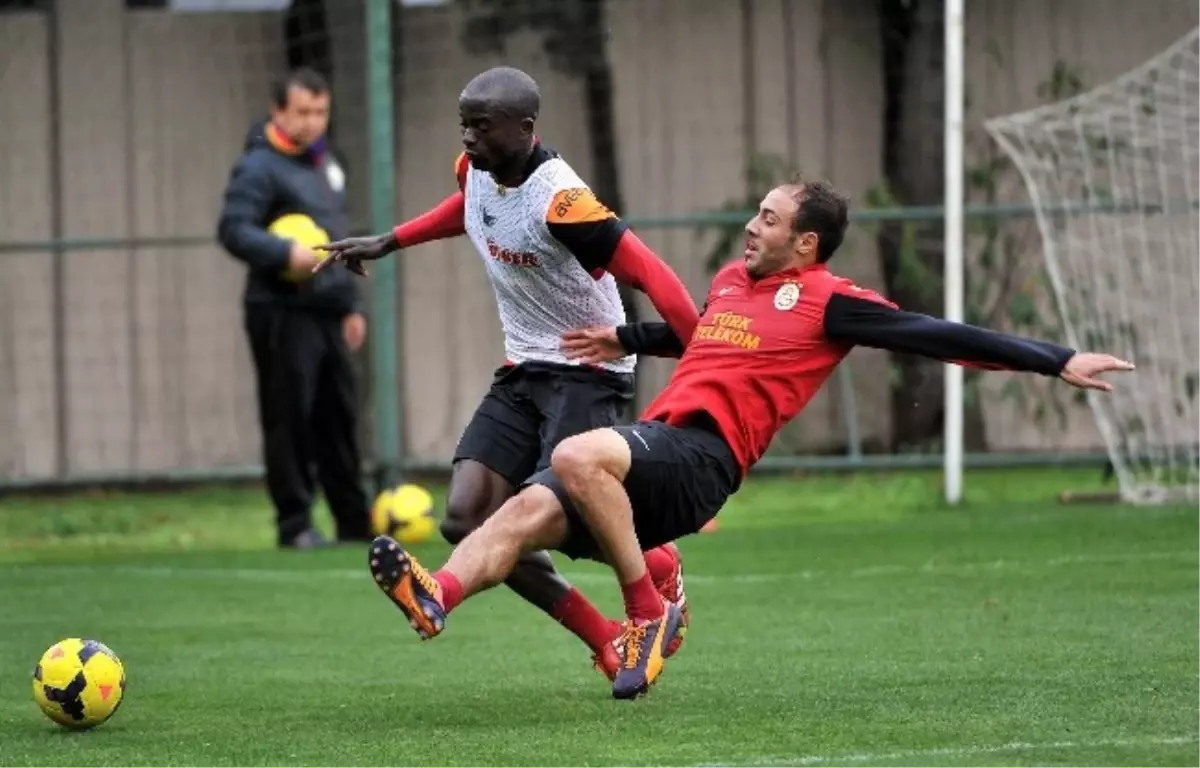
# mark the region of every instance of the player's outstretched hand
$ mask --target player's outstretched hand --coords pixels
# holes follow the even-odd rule
[[[1131,363],[1106,354],[1088,353],[1076,353],[1067,363],[1059,377],[1075,387],[1111,392],[1112,388],[1111,383],[1095,378],[1101,374],[1117,371],[1125,372],[1134,370],[1135,366]]]
[[[366,277],[368,273],[362,262],[379,259],[397,249],[397,245],[392,232],[379,235],[347,238],[316,246],[317,250],[328,252],[330,257],[322,260],[313,270],[314,273],[328,266],[332,263],[341,262],[352,272]]]
[[[615,327],[592,327],[592,328],[569,330],[563,333],[561,346],[567,358],[586,364],[597,364],[621,359],[628,354],[624,349],[618,339]]]

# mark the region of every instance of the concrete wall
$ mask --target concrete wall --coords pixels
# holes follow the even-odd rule
[[[35,476],[56,473],[58,419],[65,419],[67,472],[86,473],[257,463],[260,450],[249,356],[241,329],[242,269],[214,245],[71,251],[64,258],[63,314],[54,317],[51,260],[43,251],[0,255],[0,475]],[[733,0],[611,0],[608,11],[621,177],[627,211],[639,217],[682,215],[719,206],[741,193],[742,159],[748,151],[776,152],[801,167],[827,175],[858,200],[882,177],[882,84],[878,22],[871,0],[754,0],[749,15]],[[265,113],[268,80],[283,66],[282,23],[271,14],[170,15],[155,11],[124,12],[122,0],[63,0],[58,40],[63,223],[69,239],[211,235],[226,176],[251,120]],[[1140,6],[1116,0],[981,0],[970,4],[967,58],[972,121],[1035,105],[1037,85],[1059,59],[1072,63],[1091,85],[1115,76],[1166,46],[1198,22],[1195,3],[1165,0]],[[407,9],[397,52],[397,217],[413,216],[452,190],[451,164],[458,150],[456,96],[476,71],[501,61],[525,68],[542,83],[545,107],[538,131],[586,177],[591,176],[580,84],[550,69],[535,33],[514,36],[505,55],[469,53],[461,46],[459,8]],[[428,245],[401,256],[405,406],[408,450],[423,459],[446,459],[502,356],[501,337],[491,290],[467,242]],[[0,13],[0,240],[32,242],[52,233],[52,120],[46,19],[30,13]],[[368,177],[360,0],[331,2],[337,135],[348,164],[356,222],[365,227]],[[999,400],[985,410],[993,448],[1098,446],[1089,412],[1074,406],[1067,427],[1047,437],[1027,410]],[[850,362],[865,437],[885,443],[890,437],[887,358],[878,352],[855,351]],[[781,440],[784,451],[812,451],[838,444],[843,430],[836,387],[828,387]],[[688,229],[647,229],[641,233],[684,277],[699,300],[708,281],[701,261],[711,242]],[[873,239],[856,229],[837,268],[867,285],[882,286]],[[55,322],[63,323],[66,409],[56,411]],[[656,392],[669,374],[670,364],[653,360],[644,367],[643,396]],[[1024,267],[1036,274],[1041,260],[1033,237]]]

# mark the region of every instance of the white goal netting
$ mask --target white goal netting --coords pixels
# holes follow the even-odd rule
[[[1123,499],[1144,504],[1197,497],[1200,432],[1197,391],[1200,380],[1200,246],[1198,166],[1200,162],[1200,90],[1198,45],[1200,29],[1193,32],[1138,68],[1109,83],[1065,101],[987,121],[986,129],[1019,168],[1036,213],[1046,264],[1070,345],[1082,350],[1110,352],[1136,363],[1136,373],[1114,377],[1114,393],[1091,393],[1090,402],[1118,478]]]

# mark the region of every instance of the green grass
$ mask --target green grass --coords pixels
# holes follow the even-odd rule
[[[694,628],[652,695],[636,703],[614,702],[580,642],[502,589],[473,599],[454,613],[444,636],[422,645],[367,577],[361,548],[283,553],[273,550],[269,507],[257,489],[10,499],[0,502],[0,764],[36,765],[750,764],[1029,765],[1198,765],[1198,747],[1198,516],[1195,507],[1061,506],[1056,492],[1096,485],[1094,472],[971,472],[964,508],[943,507],[936,473],[754,480],[722,512],[720,532],[683,541]],[[96,637],[121,654],[130,680],[126,700],[113,720],[90,733],[68,733],[44,718],[31,701],[29,674],[43,649],[66,635]],[[620,607],[614,583],[598,565],[559,562],[609,612]],[[446,548],[432,542],[417,553],[436,563]]]

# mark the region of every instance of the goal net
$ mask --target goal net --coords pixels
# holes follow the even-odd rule
[[[1107,351],[1137,363],[1137,371],[1116,380],[1113,394],[1089,393],[1090,403],[1118,478],[1122,499],[1143,504],[1197,496],[1200,419],[1197,408],[1200,289],[1200,235],[1198,230],[1200,139],[1198,29],[1193,31],[1154,58],[1113,81],[1068,100],[987,121],[986,128],[1019,169],[1032,202],[1042,237],[1045,261],[1069,342],[1077,349]]]

